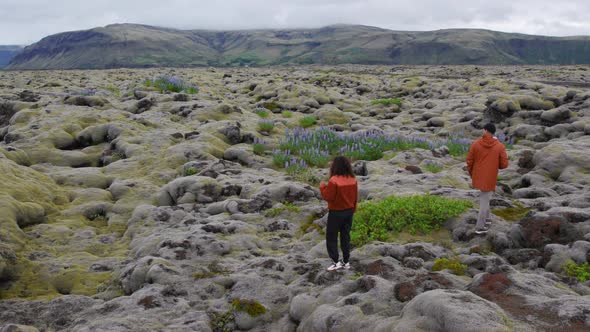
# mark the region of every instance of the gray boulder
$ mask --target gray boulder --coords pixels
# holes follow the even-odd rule
[[[511,329],[507,324],[507,317],[503,310],[496,304],[486,300],[470,292],[455,290],[443,290],[439,289],[426,292],[417,296],[404,307],[401,320],[394,331],[399,332],[430,331],[451,331],[455,332],[490,331],[506,331]]]

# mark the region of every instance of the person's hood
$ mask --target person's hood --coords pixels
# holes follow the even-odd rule
[[[483,136],[480,142],[485,148],[491,148],[497,144],[499,143],[496,137],[494,137],[488,132],[486,132]]]

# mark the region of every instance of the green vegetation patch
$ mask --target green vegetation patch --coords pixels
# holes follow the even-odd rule
[[[371,104],[376,105],[382,105],[386,106],[395,105],[401,106],[402,102],[403,101],[399,98],[386,98],[384,99],[379,99],[373,100],[372,99]]]
[[[271,101],[269,102],[264,102],[261,106],[273,112],[276,110],[278,110],[282,108],[276,103]]]
[[[155,87],[158,91],[162,93],[167,92],[181,92],[191,94],[196,94],[198,91],[198,87],[194,85],[190,84],[179,78],[174,76],[161,76],[153,80],[146,80],[144,83],[145,86],[151,87]]]
[[[590,263],[586,262],[582,264],[577,264],[572,261],[568,261],[563,269],[568,276],[575,277],[578,281],[583,282],[590,280]]]
[[[265,215],[268,217],[275,217],[286,211],[297,213],[301,212],[301,208],[291,203],[287,202],[286,202],[282,204],[284,205],[278,207],[269,209],[265,211]]]
[[[519,221],[526,216],[531,209],[530,208],[526,208],[519,203],[515,203],[515,207],[510,208],[506,208],[492,209],[492,213],[508,221]]]
[[[426,234],[437,229],[448,219],[459,215],[472,206],[472,202],[465,200],[459,200],[427,194],[423,195],[403,196],[390,196],[380,201],[374,202],[368,201],[360,204],[355,215],[351,235],[351,243],[358,247],[373,241],[388,241],[394,233],[405,231],[411,234],[419,233]]]
[[[317,123],[317,119],[315,117],[311,116],[305,116],[299,120],[299,125],[304,128],[307,128],[312,126],[316,124]]]
[[[261,304],[256,300],[252,300],[236,298],[232,302],[232,306],[235,311],[240,311],[248,313],[250,316],[255,317],[262,315],[266,313],[266,307]]]
[[[261,118],[267,118],[269,117],[269,113],[266,109],[262,108],[258,108],[257,110],[256,108],[254,112]]]
[[[435,260],[432,269],[432,271],[450,270],[453,274],[458,275],[464,275],[467,269],[467,265],[460,263],[457,257],[451,258],[439,258]]]

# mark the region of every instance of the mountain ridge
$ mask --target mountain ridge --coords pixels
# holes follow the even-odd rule
[[[0,68],[6,66],[15,55],[22,51],[24,47],[19,45],[0,45]]]
[[[97,69],[127,67],[162,67],[295,65],[302,64],[383,64],[387,65],[406,64],[414,65],[425,64],[451,65],[456,64],[590,64],[590,36],[552,37],[500,32],[482,29],[444,29],[432,31],[396,31],[362,25],[332,25],[320,28],[292,29],[214,30],[183,30],[139,24],[120,23],[86,30],[64,32],[49,36],[27,47],[12,59],[6,69]]]

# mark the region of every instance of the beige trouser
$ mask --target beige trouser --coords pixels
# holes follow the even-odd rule
[[[481,229],[485,228],[485,224],[486,220],[490,218],[490,200],[493,194],[493,191],[480,191],[480,201],[479,212],[476,227],[476,229]]]

